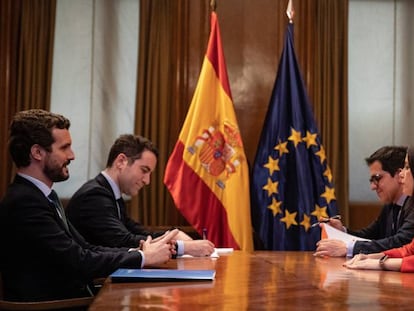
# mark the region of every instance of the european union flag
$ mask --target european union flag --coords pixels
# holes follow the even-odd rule
[[[321,234],[319,226],[311,227],[320,217],[328,217],[336,214],[336,202],[332,174],[327,162],[326,155],[320,139],[307,94],[294,51],[293,34],[293,24],[289,24],[287,28],[284,46],[275,83],[273,90],[252,171],[252,189],[251,193],[253,222],[255,229],[259,234],[266,249],[279,250],[314,250]]]

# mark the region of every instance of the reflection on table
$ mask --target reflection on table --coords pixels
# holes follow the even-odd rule
[[[359,271],[349,270],[343,267],[344,258],[314,258],[311,252],[285,252],[269,251],[247,252],[235,251],[234,253],[215,258],[183,258],[171,261],[161,268],[184,269],[216,269],[216,277],[215,281],[146,282],[134,283],[112,283],[108,279],[89,310],[261,310],[383,310],[387,309],[410,310],[414,309],[414,274],[405,274],[387,271]]]

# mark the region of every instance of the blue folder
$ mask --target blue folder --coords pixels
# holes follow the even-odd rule
[[[196,281],[213,280],[215,277],[216,270],[188,270],[166,269],[119,269],[110,275],[112,282],[145,282],[168,281]]]

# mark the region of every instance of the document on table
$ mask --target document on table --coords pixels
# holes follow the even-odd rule
[[[112,282],[140,282],[147,281],[151,282],[160,281],[169,281],[200,280],[198,281],[207,280],[214,280],[216,272],[215,270],[188,270],[166,269],[121,269],[123,268],[117,270],[110,275]]]
[[[326,234],[329,239],[335,239],[340,240],[347,244],[354,241],[370,241],[369,239],[361,238],[344,232],[335,228],[328,224],[324,223],[322,224],[324,231],[325,229]]]
[[[220,254],[229,254],[233,252],[235,250],[232,248],[215,248],[214,251],[209,257],[213,258],[217,258],[220,257]],[[207,258],[204,256],[196,257],[191,255],[185,254],[177,257],[180,258]]]
[[[218,254],[228,254],[233,252],[235,250],[232,248],[215,248],[215,252]]]

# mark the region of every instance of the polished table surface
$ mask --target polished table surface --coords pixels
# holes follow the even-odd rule
[[[314,258],[311,252],[292,252],[264,251],[248,252],[236,251],[227,255],[222,255],[218,258],[183,258],[172,260],[161,268],[188,269],[216,269],[215,281],[146,282],[128,283],[111,283],[108,278],[89,310],[255,310],[404,310],[414,310],[414,274],[386,271],[371,271],[349,270],[341,266],[346,258]]]

